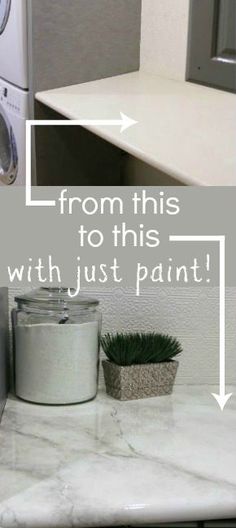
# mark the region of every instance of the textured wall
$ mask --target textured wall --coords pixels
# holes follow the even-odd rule
[[[189,0],[143,0],[142,15],[141,59],[141,69],[147,72],[174,79],[181,80],[185,80],[187,53],[188,25],[189,11]]]
[[[1,419],[1,415],[5,404],[7,393],[7,369],[8,365],[7,363],[8,341],[8,294],[6,288],[0,288],[0,421]]]
[[[191,384],[214,384],[218,382],[219,335],[218,326],[218,317],[219,295],[218,288],[198,288],[174,288],[152,289],[145,292],[140,298],[136,298],[131,290],[90,290],[89,295],[98,297],[101,301],[101,308],[103,315],[103,332],[128,331],[157,331],[169,333],[179,338],[183,345],[184,351],[180,365],[177,382]],[[229,288],[227,292],[227,326],[226,330],[227,346],[227,383],[236,383],[236,327],[235,323],[236,303],[236,288]],[[10,290],[10,304],[13,305],[13,298],[16,291]]]
[[[30,7],[32,14],[32,46],[30,50],[33,91],[39,91],[125,73],[139,69],[140,47],[141,0],[31,0]]]

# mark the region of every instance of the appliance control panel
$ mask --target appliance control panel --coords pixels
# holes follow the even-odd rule
[[[0,99],[1,103],[5,109],[16,114],[20,115],[21,111],[20,106],[20,102],[18,94],[11,92],[13,91],[5,86],[0,86]]]
[[[0,103],[7,113],[8,112],[13,113],[20,116],[21,115],[21,111],[20,98],[17,92],[16,93],[14,89],[12,89],[0,84]]]

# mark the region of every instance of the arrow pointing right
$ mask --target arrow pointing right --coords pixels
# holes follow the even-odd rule
[[[89,128],[99,126],[105,126],[120,127],[120,132],[121,134],[128,129],[139,123],[122,112],[120,112],[120,119],[81,119],[73,120],[75,119],[51,120],[27,120],[26,123],[26,206],[33,207],[55,207],[57,201],[53,200],[32,200],[31,193],[32,195],[31,168],[31,160],[32,140],[31,135],[33,126],[41,127],[44,126],[56,126],[62,127],[81,126]]]
[[[87,127],[94,126],[105,126],[120,127],[120,133],[122,133],[129,128],[139,123],[132,118],[131,118],[122,112],[120,112],[120,119],[69,119],[47,120],[27,120],[27,126],[29,127],[36,126],[40,127],[45,126],[52,126],[62,127],[79,126]]]

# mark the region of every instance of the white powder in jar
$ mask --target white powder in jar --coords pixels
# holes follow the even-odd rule
[[[16,385],[16,393],[20,398],[33,402],[45,404],[67,404],[78,403],[90,400],[96,397],[98,381],[98,368],[99,352],[98,335],[99,331],[97,321],[83,324],[70,324],[60,325],[48,324],[16,326],[15,331],[16,354],[15,363]]]

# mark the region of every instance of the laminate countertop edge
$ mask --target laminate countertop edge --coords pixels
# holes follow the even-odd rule
[[[84,119],[104,119],[119,120],[121,111],[138,123],[121,133],[119,126],[86,125],[87,129],[138,159],[188,185],[207,186],[236,186],[236,95],[196,84],[166,79],[145,73],[141,71],[87,83],[36,93],[36,100],[51,108],[67,119],[73,120]]]

